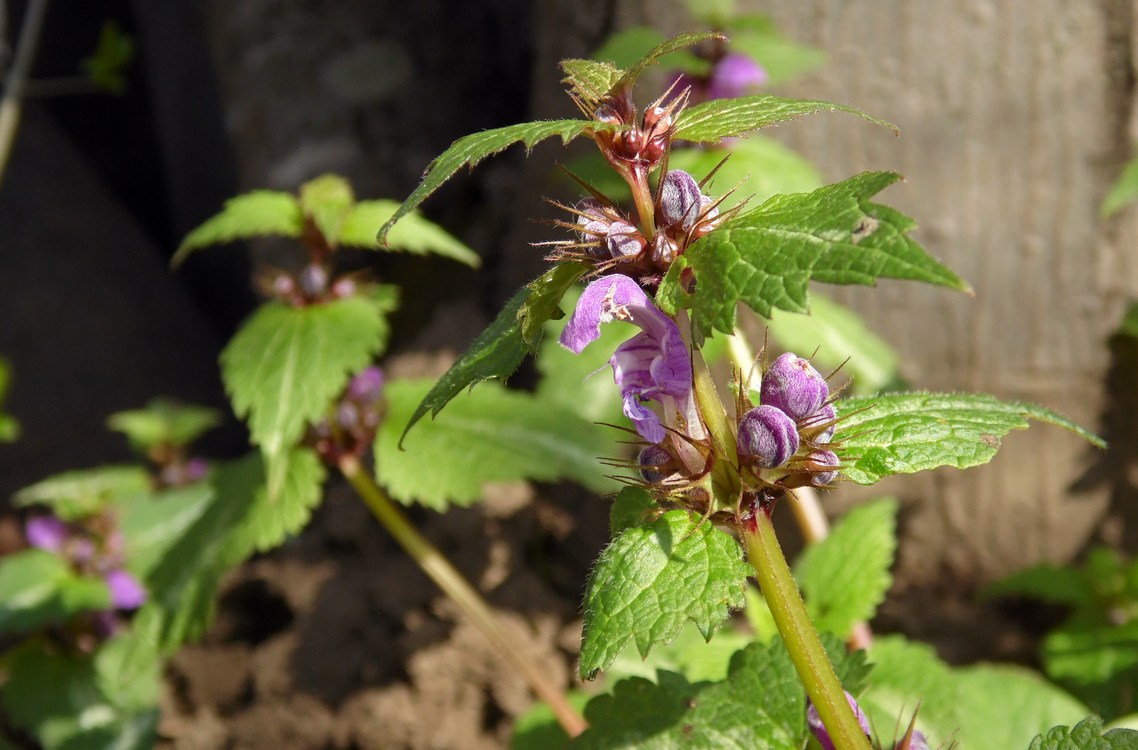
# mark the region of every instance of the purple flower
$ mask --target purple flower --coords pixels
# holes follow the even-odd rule
[[[55,553],[61,552],[70,535],[68,525],[60,519],[54,516],[37,516],[27,520],[25,527],[25,534],[29,545],[36,548]]]
[[[600,324],[625,319],[643,330],[618,347],[609,361],[624,401],[624,414],[630,418],[641,437],[652,443],[660,443],[667,434],[659,418],[643,402],[654,400],[674,409],[676,400],[691,401],[692,366],[689,353],[676,324],[655,306],[635,281],[624,275],[615,274],[602,277],[586,287],[562,333],[559,343],[576,354],[600,335]]]
[[[796,421],[809,417],[821,408],[829,394],[826,381],[808,361],[792,353],[786,353],[777,358],[763,377],[761,385],[760,402],[780,409]]]
[[[768,74],[760,65],[748,56],[738,53],[728,53],[716,63],[707,82],[705,96],[709,99],[734,98],[745,94],[751,89],[765,84],[768,79]]]
[[[638,456],[637,462],[639,467],[639,472],[644,481],[654,484],[661,482],[675,470],[676,461],[672,455],[664,448],[659,445],[651,445],[642,450]]]
[[[737,449],[739,457],[746,463],[759,468],[775,468],[786,464],[799,448],[800,441],[795,422],[781,410],[773,406],[762,405],[745,413],[740,420],[738,428]]]
[[[125,610],[136,609],[143,605],[147,598],[147,592],[140,582],[131,574],[121,569],[115,569],[106,573],[104,579],[110,591],[112,608]]]
[[[807,723],[809,729],[824,750],[835,750],[835,747],[812,701],[808,706],[807,713]],[[843,691],[850,707],[853,711],[860,727],[866,736],[870,736],[870,728],[868,719],[855,700],[848,692]]]
[[[353,377],[349,383],[346,394],[352,399],[365,402],[378,400],[383,388],[385,378],[382,369],[377,366],[369,366]]]

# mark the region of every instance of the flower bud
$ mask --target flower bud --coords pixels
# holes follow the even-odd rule
[[[824,750],[835,750],[835,747],[827,731],[815,706],[810,702],[807,709],[807,723],[810,731]],[[871,734],[868,719],[855,700],[848,692],[843,691],[850,707],[853,710],[860,728],[867,737]]]
[[[812,415],[821,408],[829,394],[828,387],[825,380],[808,361],[792,353],[786,353],[777,358],[762,378],[760,402],[780,409],[796,421]]]
[[[369,366],[354,376],[349,383],[347,390],[347,394],[350,398],[361,401],[374,401],[378,399],[382,392],[385,378],[382,369],[377,366]]]
[[[838,477],[839,472],[837,470],[840,466],[840,460],[833,451],[822,449],[811,451],[805,458],[810,463],[813,471],[810,477],[810,484],[816,487],[824,487],[833,484]],[[834,469],[827,471],[826,467],[831,467]]]
[[[328,272],[324,267],[318,264],[312,263],[303,268],[298,276],[298,284],[301,290],[307,297],[312,298],[319,297],[325,292],[328,282]]]
[[[355,280],[349,277],[342,277],[334,282],[332,286],[332,294],[337,298],[341,299],[354,296],[358,290],[358,286]]]
[[[799,422],[800,434],[817,444],[824,444],[830,442],[834,435],[836,428],[837,411],[833,404],[824,404],[821,408]]]
[[[676,471],[676,462],[673,456],[665,449],[659,445],[652,445],[641,451],[638,457],[639,472],[644,481],[653,484],[661,482]]]
[[[897,743],[894,750],[928,750],[928,742],[924,733],[917,729],[913,729],[907,743],[903,739]]]
[[[122,609],[127,610],[140,608],[147,598],[147,592],[140,582],[131,574],[121,569],[114,569],[105,574],[104,579],[110,591],[111,606],[115,609]]]
[[[701,192],[698,184],[690,174],[681,170],[672,170],[662,179],[660,202],[661,223],[665,226],[679,225],[685,231],[691,229],[697,220],[702,209]]]
[[[775,468],[786,464],[799,448],[799,438],[794,421],[781,410],[772,406],[762,405],[745,413],[738,425],[737,452],[743,462],[758,468]]]
[[[646,240],[633,225],[621,220],[615,220],[608,228],[606,246],[610,254],[614,258],[631,257],[639,254],[647,244]]]

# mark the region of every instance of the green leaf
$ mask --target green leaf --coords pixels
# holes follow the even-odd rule
[[[1138,622],[1132,621],[1122,624],[1115,624],[1104,617],[1104,621],[1096,623],[1081,622],[1074,618],[1046,636],[1042,648],[1045,674],[1085,701],[1092,709],[1110,719],[1133,710],[1135,703],[1135,689],[1138,685]]]
[[[1138,303],[1132,303],[1128,308],[1116,333],[1120,335],[1134,338],[1138,338]]]
[[[0,442],[12,442],[18,439],[20,431],[18,422],[11,416],[0,412]],[[0,359],[0,407],[4,404],[10,385],[10,367],[6,360]]]
[[[889,344],[879,337],[851,310],[819,294],[812,294],[809,314],[790,313],[779,310],[772,311],[770,331],[771,337],[786,351],[816,352],[811,359],[814,366],[823,371],[831,371],[841,367],[843,373],[851,378],[850,392],[854,395],[867,395],[876,393],[899,381],[899,357]]]
[[[569,86],[570,95],[587,106],[596,102],[604,97],[625,73],[612,63],[603,61],[599,56],[598,60],[580,59],[569,59],[561,61],[559,65],[566,75],[562,82]]]
[[[724,147],[680,149],[674,150],[669,157],[669,169],[683,169],[699,179],[708,174],[726,158],[707,186],[708,194],[716,198],[731,190],[735,191],[720,204],[721,211],[747,199],[755,203],[765,201],[777,194],[807,192],[823,187],[822,179],[816,168],[797,153],[771,138],[756,135],[735,141]]]
[[[895,635],[876,635],[868,656],[874,666],[867,689],[859,698],[859,704],[869,717],[871,724],[883,732],[898,725],[899,717],[905,724],[919,705],[917,727],[928,736],[930,748],[944,746],[961,728],[956,696],[949,667],[937,657],[932,647],[922,643],[914,643]]]
[[[956,696],[960,727],[957,737],[963,747],[978,750],[1002,750],[1024,746],[1041,731],[1060,723],[1074,722],[1090,713],[1087,707],[1031,670],[1005,665],[978,665],[954,671],[953,686]]]
[[[342,225],[355,204],[355,197],[349,182],[343,177],[333,174],[324,174],[303,184],[299,191],[299,204],[304,214],[310,218],[330,247],[336,247],[340,242],[340,234]]]
[[[417,255],[437,254],[472,267],[478,267],[482,261],[475,252],[436,224],[426,219],[418,211],[412,211],[391,229],[388,238],[389,249],[405,251]],[[376,236],[381,226],[394,215],[399,206],[398,202],[387,200],[359,201],[346,216],[340,229],[339,244],[375,250],[388,249],[379,245]]]
[[[618,682],[611,695],[599,695],[587,705],[585,715],[591,727],[569,745],[575,750],[686,748],[692,750],[717,750],[728,748],[778,750],[800,750],[806,739],[806,696],[784,645],[777,639],[770,644],[753,644],[733,654],[726,679],[716,683],[692,683],[680,675],[666,671],[657,672],[656,684],[639,676]]]
[[[232,339],[221,355],[223,381],[238,416],[248,420],[252,441],[261,446],[270,463],[270,494],[275,495],[283,478],[283,468],[277,462],[302,436],[306,425],[323,417],[346,386],[351,374],[364,368],[384,347],[388,333],[386,314],[388,303],[359,297],[353,297],[297,309],[280,303],[268,303],[259,308]]]
[[[132,38],[122,30],[118,23],[113,20],[107,20],[102,26],[96,47],[91,56],[80,62],[80,69],[96,86],[106,92],[114,94],[122,94],[126,88],[125,70],[135,57],[135,46]]]
[[[1102,720],[1095,715],[1082,720],[1075,727],[1060,726],[1050,729],[1033,739],[1028,750],[1138,750],[1138,732],[1130,729],[1113,729],[1103,734]]]
[[[513,374],[531,349],[523,339],[518,314],[522,305],[529,297],[531,290],[523,286],[506,304],[492,323],[484,330],[441,378],[433,386],[413,412],[402,430],[401,443],[405,440],[412,427],[429,411],[434,417],[454,398],[465,389],[487,379],[496,378],[504,379]],[[391,424],[395,421],[389,416],[384,424]]]
[[[605,671],[605,683],[610,684],[631,677],[640,677],[651,679],[661,670],[682,674],[690,682],[718,682],[727,678],[731,657],[754,641],[749,635],[729,627],[719,631],[710,642],[705,639],[693,622],[687,621],[678,635],[671,643],[658,645],[647,657],[642,658],[632,650],[624,650]]]
[[[722,25],[730,38],[730,51],[744,54],[758,62],[768,74],[768,85],[777,85],[824,65],[827,59],[824,51],[788,40],[777,29],[768,17],[761,15],[745,15],[728,20]]]
[[[735,0],[687,0],[686,4],[688,12],[697,20],[707,26],[714,28],[721,28],[727,26],[737,11]]]
[[[527,286],[530,292],[516,314],[521,324],[521,332],[523,340],[532,347],[536,346],[544,325],[548,320],[564,317],[559,304],[570,287],[585,274],[588,268],[584,263],[573,261],[559,263]]]
[[[717,143],[726,138],[741,136],[751,131],[821,111],[837,111],[850,113],[899,133],[895,126],[851,107],[822,101],[788,99],[769,95],[752,95],[729,99],[716,99],[687,108],[677,117],[674,138],[700,143]]]
[[[1128,162],[1125,166],[1122,173],[1118,179],[1112,186],[1101,204],[1100,213],[1104,219],[1111,216],[1138,198],[1138,157]]]
[[[644,71],[660,62],[669,55],[700,43],[713,40],[726,41],[725,37],[720,33],[716,32],[689,32],[676,35],[660,43],[650,50],[627,70],[612,89],[631,89]]]
[[[214,490],[209,481],[204,480],[156,493],[143,493],[133,497],[129,502],[115,502],[120,530],[124,537],[129,570],[145,581],[178,541],[198,520],[214,500]]]
[[[545,702],[539,702],[516,719],[513,724],[510,750],[547,750],[566,747],[569,742],[569,737],[557,721],[552,709]],[[580,690],[569,690],[565,695],[567,702],[579,712],[583,711],[585,706],[592,696]]]
[[[807,607],[816,628],[821,632],[830,632],[844,638],[848,637],[854,623],[870,621],[892,583],[890,571],[896,549],[895,518],[898,506],[895,500],[883,500],[859,507],[849,513],[837,524],[829,536],[817,544],[808,546],[795,566],[795,574],[806,600]]]
[[[605,127],[587,120],[557,120],[523,123],[467,135],[457,140],[428,166],[419,185],[380,229],[377,239],[380,244],[386,244],[388,233],[396,222],[417,207],[451,177],[463,166],[474,166],[486,157],[493,155],[516,143],[523,143],[528,151],[539,142],[553,136],[559,136],[564,144],[589,131]]]
[[[258,190],[227,200],[222,211],[193,230],[185,237],[171,261],[172,266],[177,267],[192,251],[207,246],[262,236],[277,235],[289,237],[300,237],[303,227],[303,213],[297,199],[289,193],[266,190]]]
[[[1058,414],[1039,406],[1018,402],[1005,402],[985,394],[938,394],[918,392],[889,394],[871,398],[843,400],[835,404],[842,419],[839,425],[838,438],[841,444],[837,451],[842,461],[842,473],[858,484],[873,484],[885,476],[914,473],[942,466],[953,466],[962,469],[986,463],[996,455],[1002,437],[1012,430],[1028,428],[1030,419],[1066,428],[1100,448],[1106,446],[1101,439]]]
[[[585,600],[584,633],[579,674],[589,680],[609,665],[631,640],[644,657],[655,644],[674,640],[686,620],[692,620],[708,641],[732,609],[743,606],[743,591],[749,568],[742,561],[740,548],[734,539],[708,522],[691,518],[685,511],[669,511],[650,524],[626,529],[605,549],[590,575]]]
[[[107,609],[110,604],[109,592],[104,580],[77,576],[61,557],[43,550],[30,549],[0,558],[0,633],[26,632],[51,624],[61,624],[79,613]]]
[[[610,512],[610,534],[614,538],[629,528],[646,524],[651,520],[651,516],[659,511],[660,507],[650,492],[643,487],[637,486],[629,486],[621,489],[614,499]]]
[[[647,26],[638,26],[624,29],[610,36],[601,47],[592,53],[591,58],[598,61],[606,61],[619,68],[627,69],[635,66],[638,61],[651,53],[653,49],[665,41],[665,36],[655,29]],[[685,49],[681,49],[661,56],[656,60],[657,64],[691,73],[704,74],[710,70],[710,63]],[[625,70],[615,70],[615,76],[611,75],[606,88],[592,87],[603,95],[610,90],[624,74]]]
[[[983,592],[986,597],[1001,596],[1025,596],[1035,598],[1048,603],[1076,607],[1094,607],[1098,601],[1093,589],[1081,572],[1070,567],[1042,564],[1013,574],[1004,579],[986,587]]]
[[[124,411],[111,415],[108,419],[108,428],[125,434],[134,449],[144,453],[157,446],[185,447],[206,432],[221,423],[221,413],[215,409],[183,403],[169,399],[158,398],[150,401],[144,409]]]
[[[827,283],[872,285],[877,278],[913,279],[967,291],[967,285],[906,235],[915,226],[909,218],[889,208],[868,201],[869,197],[901,178],[893,173],[866,173],[810,193],[775,196],[756,209],[732,219],[693,244],[670,268],[659,290],[656,302],[669,312],[691,306],[693,323],[703,335],[713,330],[732,332],[735,322],[737,302],[744,302],[763,317],[770,317],[773,307],[800,313],[808,311],[807,283],[812,279]],[[698,283],[692,295],[684,292],[679,281],[689,267]]]
[[[150,492],[151,480],[146,470],[136,466],[107,466],[93,469],[71,471],[56,475],[25,488],[14,494],[13,502],[17,507],[38,504],[49,506],[55,515],[64,520],[75,520],[95,513],[122,497]]]
[[[157,662],[153,661],[133,673],[132,684],[124,685],[114,678],[122,656],[131,646],[129,634],[106,642],[93,656],[73,656],[50,649],[37,639],[30,639],[6,657],[8,679],[0,690],[0,696],[12,724],[29,732],[48,750],[146,750],[155,746],[158,714],[159,670]]]
[[[266,551],[283,543],[289,536],[299,533],[307,524],[312,512],[322,498],[322,490],[326,475],[325,467],[316,453],[308,448],[297,448],[285,453],[284,460],[283,479],[279,493],[275,495],[266,489],[259,489],[254,496],[254,501],[243,524],[235,533],[243,540],[242,545],[251,545],[254,551]]]
[[[447,410],[406,437],[400,450],[400,428],[432,385],[429,381],[395,381],[387,385],[388,415],[377,436],[375,448],[377,475],[394,498],[406,503],[414,500],[440,510],[448,503],[469,504],[481,498],[484,483],[528,479],[547,481],[570,479],[598,492],[614,490],[613,482],[604,477],[597,456],[609,443],[603,430],[556,404],[543,402],[532,395],[488,384],[452,402]]]

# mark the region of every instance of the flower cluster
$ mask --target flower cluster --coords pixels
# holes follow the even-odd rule
[[[332,415],[326,417],[310,427],[307,440],[326,461],[334,463],[343,455],[361,455],[371,445],[383,415],[383,390],[385,379],[383,371],[377,366],[369,366],[351,378]]]
[[[763,377],[760,390],[760,405],[749,410],[740,417],[738,424],[737,447],[740,465],[768,482],[776,481],[784,487],[811,485],[821,487],[830,485],[836,480],[840,463],[836,454],[827,447],[834,435],[837,418],[826,381],[808,361],[792,353],[786,353],[776,359]]]
[[[258,275],[255,279],[255,284],[260,294],[267,298],[277,300],[294,307],[303,307],[353,296],[358,293],[359,281],[350,274],[333,278],[325,263],[313,261],[293,274],[279,269],[272,269]]]
[[[94,613],[89,624],[97,637],[105,638],[113,635],[118,625],[116,613],[138,609],[147,601],[147,591],[138,579],[126,570],[123,538],[121,533],[105,513],[69,523],[53,515],[42,515],[29,518],[25,524],[25,536],[29,546],[60,556],[80,575],[102,578],[109,590],[110,610]]]

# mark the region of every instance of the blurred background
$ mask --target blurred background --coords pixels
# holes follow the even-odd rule
[[[57,0],[49,5],[17,135],[0,188],[0,353],[14,371],[7,409],[22,422],[22,439],[0,449],[0,495],[61,470],[129,459],[126,442],[104,430],[105,417],[161,394],[226,408],[215,361],[220,348],[255,302],[248,275],[256,262],[285,262],[272,244],[199,253],[175,274],[166,265],[182,237],[238,192],[261,187],[289,190],[329,170],[349,177],[360,197],[403,198],[429,161],[460,135],[525,120],[576,115],[559,84],[558,59],[587,56],[618,29],[648,24],[668,34],[692,28],[685,4],[671,0],[507,0],[394,2]],[[740,9],[767,13],[786,37],[825,51],[826,64],[772,93],[848,104],[899,125],[901,136],[848,116],[824,114],[769,130],[835,182],[864,170],[896,169],[908,178],[881,198],[919,221],[918,241],[972,284],[975,298],[905,282],[827,290],[859,312],[902,356],[901,374],[918,389],[979,391],[1043,404],[1101,433],[1113,444],[1101,454],[1064,431],[1043,427],[1008,436],[997,461],[966,473],[949,469],[881,486],[903,503],[897,580],[882,623],[933,641],[951,661],[1020,653],[1033,615],[972,604],[975,588],[1036,562],[1069,562],[1097,541],[1134,551],[1138,536],[1138,432],[1134,428],[1138,355],[1112,335],[1138,291],[1138,213],[1128,209],[1104,220],[1098,207],[1133,152],[1138,5],[1131,0],[932,0],[739,0]],[[310,561],[329,548],[388,550],[385,540],[360,538],[350,512],[331,502],[320,541],[285,552],[285,562],[256,561],[237,580],[218,635],[174,666],[167,736],[178,747],[222,747],[258,715],[244,746],[368,747],[346,716],[378,717],[446,711],[471,747],[496,747],[525,694],[496,684],[492,661],[470,668],[485,684],[461,695],[432,649],[475,649],[427,590],[404,601],[339,606]],[[544,144],[528,162],[516,148],[457,178],[424,205],[423,212],[483,255],[482,271],[387,257],[380,272],[407,287],[395,345],[411,369],[437,370],[436,353],[460,351],[518,286],[540,271],[544,228],[530,219],[552,214],[540,197],[564,190],[551,169],[561,146]],[[557,489],[515,490],[495,506],[421,521],[454,543],[475,579],[492,568],[486,537],[513,549],[545,543],[583,570],[604,538],[605,509]],[[111,19],[135,48],[119,94],[33,85],[75,76]],[[568,571],[555,588],[554,616],[533,626],[535,649],[568,663],[578,588]],[[347,639],[362,644],[353,664],[328,677],[288,672]],[[210,446],[219,455],[242,452],[246,438],[233,421]],[[28,3],[7,2],[4,35],[11,51]],[[257,660],[283,664],[287,684],[266,685],[254,677]],[[304,721],[327,732],[300,740],[271,732]],[[459,746],[409,731],[393,747]],[[824,501],[835,515],[865,496],[843,490]],[[408,639],[408,617],[446,622]],[[222,685],[210,685],[222,662],[246,665]],[[264,646],[289,627],[302,633],[267,656]],[[383,637],[365,634],[375,617],[387,618]],[[519,516],[501,509],[529,500],[534,508]],[[366,668],[388,651],[397,664]],[[284,581],[304,579],[308,588],[293,592]],[[417,654],[427,666],[398,666]],[[332,607],[337,625],[319,625]],[[280,625],[253,627],[260,616]]]

